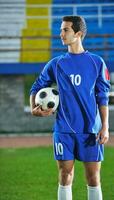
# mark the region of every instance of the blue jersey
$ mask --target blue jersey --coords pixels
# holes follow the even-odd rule
[[[67,53],[65,55],[57,57],[48,62],[41,73],[32,86],[31,91],[30,89],[30,94],[35,94],[42,88],[51,86],[53,83],[57,83],[60,99],[60,103],[57,111],[55,124],[54,127],[54,131],[58,132],[69,133],[93,133],[97,134],[101,128],[101,121],[98,107],[104,105],[108,105],[110,84],[109,81],[109,76],[107,68],[102,58],[98,56],[87,51],[79,54]]]

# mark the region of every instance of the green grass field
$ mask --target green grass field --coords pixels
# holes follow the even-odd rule
[[[58,180],[57,175],[57,168],[56,163],[53,158],[53,151],[52,147],[40,147],[34,148],[12,149],[0,149],[0,200],[55,200],[57,199],[56,195],[57,191]],[[114,148],[108,146],[105,150],[105,160],[102,165],[102,173],[101,173],[103,193],[104,193],[104,200],[114,200],[113,186],[114,188]],[[75,176],[73,186],[73,199],[82,200],[87,200],[86,193],[86,184],[84,176],[83,166],[81,162],[75,162]]]

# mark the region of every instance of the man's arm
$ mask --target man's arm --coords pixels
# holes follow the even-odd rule
[[[39,77],[37,77],[37,78],[33,84],[30,90],[30,102],[31,114],[35,116],[39,116],[43,117],[44,116],[48,116],[52,114],[53,114],[53,113],[52,109],[43,110],[41,106],[41,105],[36,106],[35,103],[35,97],[38,91],[43,88],[51,86],[52,84],[56,82],[54,73],[53,69],[56,65],[56,59],[55,61],[54,59],[50,61],[46,64]]]
[[[109,116],[109,111],[108,106],[107,106],[103,105],[105,106],[100,106],[99,109],[100,115],[101,117],[102,127],[97,137],[97,141],[98,139],[100,144],[104,144],[108,141],[109,137],[109,130],[108,132],[109,126],[108,120]]]
[[[109,130],[109,122],[108,124],[109,112],[108,105],[109,99],[110,83],[110,78],[108,70],[104,61],[102,60],[104,59],[100,59],[100,61],[98,67],[98,73],[99,71],[98,76],[96,82],[95,90],[96,94],[96,101],[98,105],[100,115],[101,119],[102,126],[100,132],[98,134],[97,139],[98,139],[100,144],[104,144],[108,141],[109,135],[108,128]]]

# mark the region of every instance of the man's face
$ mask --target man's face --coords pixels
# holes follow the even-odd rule
[[[72,22],[63,21],[61,25],[60,31],[61,29],[60,35],[63,45],[70,45],[74,43],[75,41],[76,43],[77,38],[77,34],[76,36],[77,32],[76,34],[72,28]]]

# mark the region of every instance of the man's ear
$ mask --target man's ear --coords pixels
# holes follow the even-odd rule
[[[82,31],[79,31],[75,33],[76,37],[78,37],[82,38],[83,36],[83,35]]]

